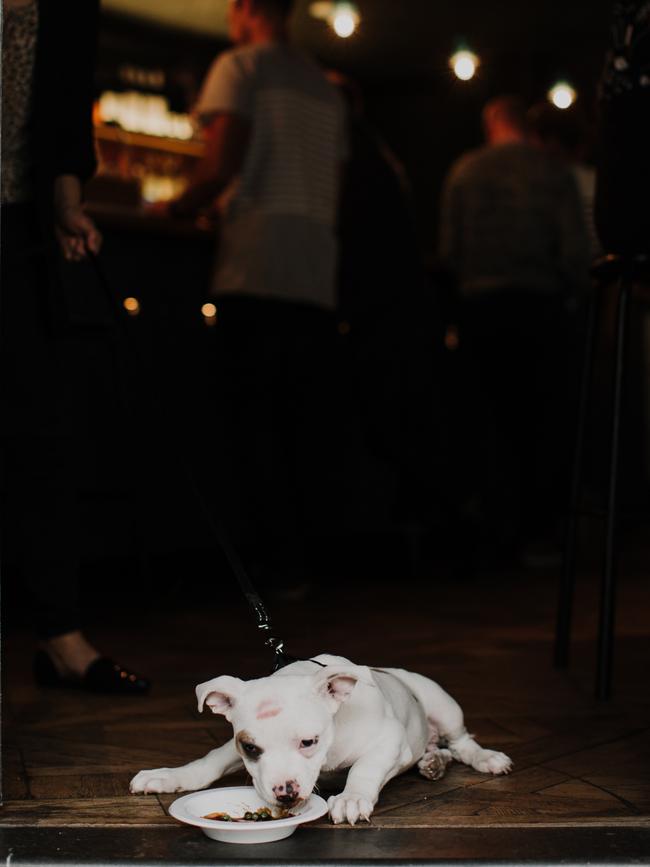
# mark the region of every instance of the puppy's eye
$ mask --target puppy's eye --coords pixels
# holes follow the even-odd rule
[[[318,737],[310,739],[303,739],[300,743],[300,747],[306,749],[312,747],[318,743]]]
[[[252,758],[256,758],[260,756],[262,752],[261,748],[256,745],[256,744],[248,742],[241,742],[241,748],[246,754]]]

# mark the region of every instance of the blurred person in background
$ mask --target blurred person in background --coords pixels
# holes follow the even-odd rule
[[[601,251],[594,220],[594,205],[596,186],[596,169],[586,158],[589,150],[590,136],[588,125],[584,116],[577,106],[562,110],[558,109],[546,99],[530,108],[528,118],[531,130],[532,140],[551,154],[568,165],[573,173],[583,205],[585,222],[589,236],[592,259],[596,259]]]
[[[62,287],[56,276],[57,243],[64,258],[74,263],[99,250],[102,237],[83,210],[82,187],[96,169],[91,120],[95,47],[99,4],[93,0],[66,0],[65,4],[36,0],[3,0],[2,67],[2,154],[1,177],[2,289],[0,300],[2,376],[2,537],[4,566],[12,557],[19,565],[31,601],[40,647],[34,659],[34,679],[41,686],[76,687],[98,692],[134,694],[147,692],[149,681],[102,655],[83,633],[79,597],[80,540],[76,497],[74,412],[66,402],[66,383],[62,366],[65,314]]]
[[[318,423],[331,377],[331,343],[335,335],[337,240],[335,228],[341,168],[347,149],[342,101],[319,67],[289,43],[288,24],[293,5],[291,0],[230,0],[229,11],[230,36],[236,47],[219,55],[207,74],[195,110],[204,132],[206,152],[187,191],[167,208],[174,217],[190,217],[215,203],[219,219],[218,250],[212,288],[219,312],[216,330],[218,399],[226,441],[218,479],[222,513],[230,527],[237,527],[248,561],[272,587],[298,592],[304,576],[304,477],[300,467],[301,454],[314,461],[327,444],[317,442]]]
[[[418,242],[412,193],[405,169],[366,115],[361,88],[353,79],[331,70],[327,77],[338,87],[346,102],[349,137],[349,156],[343,174],[339,215],[340,260],[339,267],[339,312],[350,343],[363,431],[370,453],[397,470],[397,488],[392,495],[392,518],[397,524],[423,521],[432,516],[441,489],[440,404],[440,351],[442,336],[435,295],[426,275]]]
[[[473,515],[490,556],[499,561],[517,556],[530,565],[544,565],[559,559],[559,516],[563,513],[567,492],[571,425],[568,421],[566,318],[567,300],[585,289],[590,253],[582,206],[571,170],[531,144],[525,106],[519,98],[505,95],[488,102],[483,113],[486,145],[461,157],[448,172],[442,196],[440,257],[455,280],[460,301],[460,350],[465,354],[469,371],[467,413],[461,424],[463,472]]]

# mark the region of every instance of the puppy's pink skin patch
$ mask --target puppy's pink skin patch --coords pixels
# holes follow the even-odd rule
[[[282,708],[277,705],[273,700],[265,700],[260,703],[257,709],[256,717],[258,720],[270,718],[277,716],[282,712]]]

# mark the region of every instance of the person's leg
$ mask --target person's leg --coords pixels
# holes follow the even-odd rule
[[[219,485],[217,509],[221,520],[239,547],[246,563],[252,571],[265,578],[275,572],[275,550],[286,530],[288,493],[286,481],[284,445],[279,446],[278,421],[281,417],[286,375],[283,323],[277,312],[277,303],[255,298],[225,297],[219,301],[219,324],[215,330],[217,386],[222,448],[222,463],[228,475],[226,486]]]
[[[567,479],[567,453],[563,446],[570,441],[564,408],[568,382],[565,325],[561,298],[522,291],[502,297],[508,307],[498,312],[498,323],[492,323],[492,334],[500,360],[499,368],[490,374],[501,382],[497,398],[499,439],[509,453],[516,495],[517,543],[525,562],[547,562],[549,557],[558,555],[549,545],[552,541],[561,507],[563,481]]]
[[[574,421],[570,401],[572,378],[570,370],[568,337],[569,321],[561,297],[538,298],[537,307],[527,329],[529,346],[531,350],[532,389],[534,404],[530,420],[530,459],[527,469],[527,493],[525,508],[528,536],[555,545],[559,553],[561,517],[566,511],[569,486],[571,446],[573,442]]]
[[[276,560],[282,580],[294,589],[306,587],[308,577],[306,573],[306,542],[314,499],[310,480],[324,450],[332,448],[332,439],[327,430],[332,423],[335,401],[333,392],[335,379],[333,353],[335,331],[332,314],[318,308],[299,305],[286,305],[281,312],[283,318],[281,350],[277,355],[280,374],[274,391],[273,426],[277,472],[274,480],[269,479],[269,494],[281,484],[286,491],[278,521],[270,527],[276,539]]]
[[[466,301],[463,306],[461,336],[461,350],[465,355],[469,381],[469,393],[467,397],[473,408],[465,420],[471,429],[465,434],[469,460],[476,474],[476,487],[480,503],[478,507],[487,544],[497,553],[513,550],[519,530],[519,518],[521,462],[521,401],[525,386],[525,368],[521,363],[521,343],[510,293],[494,293]]]
[[[307,400],[313,400],[318,389],[314,358],[320,358],[321,330],[316,324],[318,311],[305,310],[295,305],[267,300],[226,298],[219,303],[220,319],[216,337],[218,378],[224,436],[224,462],[232,467],[231,488],[239,501],[239,522],[233,519],[232,503],[221,498],[220,513],[229,527],[239,523],[239,540],[250,564],[275,585],[284,584],[295,585],[304,568],[301,522],[301,474],[299,463],[304,444],[301,439]]]
[[[23,567],[23,577],[34,607],[34,619],[39,639],[46,642],[53,635],[75,632],[79,629],[78,594],[78,548],[75,485],[73,474],[71,430],[64,427],[61,411],[61,378],[57,373],[57,357],[51,318],[47,257],[33,214],[27,209],[12,209],[8,212],[3,208],[2,245],[2,295],[0,299],[2,390],[2,473],[4,541],[10,552],[13,546]]]
[[[2,292],[0,299],[2,400],[1,413],[3,558],[16,553],[31,606],[37,637],[47,658],[44,664],[51,680],[79,680],[101,656],[82,633],[79,606],[79,544],[73,426],[64,409],[66,405],[55,330],[49,254],[33,211],[28,208],[2,207]],[[104,680],[109,691],[145,691],[149,684],[137,677],[126,690],[114,682],[117,676],[109,673]],[[100,678],[94,688],[103,687]]]

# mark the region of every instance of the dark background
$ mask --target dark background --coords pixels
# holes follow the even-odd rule
[[[368,116],[402,160],[413,187],[422,249],[428,258],[436,245],[437,203],[441,181],[450,163],[464,150],[481,142],[480,110],[488,98],[504,93],[517,93],[531,104],[546,97],[547,90],[559,79],[568,79],[579,92],[579,103],[586,116],[593,122],[597,84],[606,49],[611,5],[610,0],[570,0],[566,3],[533,0],[527,3],[438,0],[369,0],[357,3],[361,16],[360,28],[349,40],[339,39],[327,25],[308,14],[309,3],[297,2],[293,25],[295,41],[323,63],[356,78],[363,90]],[[158,66],[168,71],[167,90],[175,110],[186,111],[213,56],[228,45],[226,39],[194,32],[155,27],[152,23],[105,12],[100,42],[98,88],[120,87],[116,72],[125,59],[143,66]],[[477,75],[470,83],[457,80],[448,66],[449,56],[464,42],[482,59]]]
[[[63,272],[70,313],[68,347],[70,399],[75,408],[78,436],[78,471],[86,599],[100,608],[136,599],[166,599],[172,606],[191,585],[192,595],[237,592],[187,480],[187,463],[206,494],[218,489],[222,457],[214,431],[218,425],[219,403],[212,374],[211,335],[199,311],[206,296],[214,251],[212,241],[171,238],[113,228],[105,231],[104,266],[111,292],[140,298],[142,313],[116,329],[111,323],[103,287],[89,265]],[[596,0],[567,3],[397,0],[373,0],[358,4],[363,20],[356,36],[343,41],[299,4],[295,22],[295,40],[328,67],[343,71],[360,83],[369,119],[401,159],[411,184],[421,253],[430,270],[430,300],[436,302],[435,256],[439,190],[449,165],[461,152],[481,142],[480,110],[487,99],[502,93],[518,93],[532,105],[561,77],[576,86],[582,111],[594,123],[597,84],[607,41],[610,2]],[[448,461],[454,437],[449,417],[462,394],[441,402],[441,389],[456,390],[457,360],[440,345],[445,322],[428,306],[417,324],[429,354],[431,378],[422,399],[430,431],[421,491],[403,491],[398,460],[373,446],[364,423],[355,364],[355,333],[339,336],[335,366],[339,392],[338,417],[331,419],[330,448],[308,457],[317,482],[311,507],[312,555],[322,573],[361,581],[392,580],[397,573],[431,580],[431,564],[453,563],[456,542],[447,514],[454,482]],[[129,89],[119,74],[124,63],[166,72],[164,90],[174,111],[188,111],[210,62],[228,44],[224,37],[170,28],[104,10],[99,41],[96,91]],[[460,83],[452,74],[447,60],[462,41],[478,54],[482,62],[475,80]],[[638,408],[633,426],[636,466],[629,488],[647,497],[647,483],[638,470],[643,430]],[[403,286],[395,286],[395,311],[403,309]],[[400,339],[408,343],[408,322],[402,319]],[[405,501],[416,504],[414,521]],[[396,415],[388,404],[385,418]],[[419,561],[428,565],[418,576]]]

